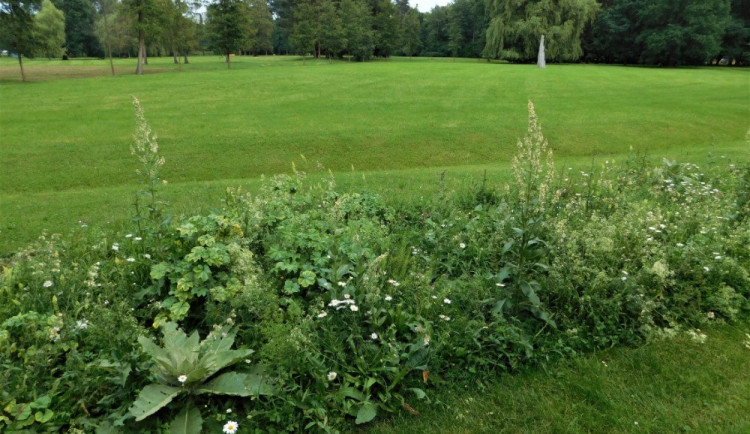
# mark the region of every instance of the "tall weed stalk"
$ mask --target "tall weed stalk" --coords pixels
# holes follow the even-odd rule
[[[130,150],[142,166],[135,170],[139,176],[142,188],[136,192],[134,203],[135,213],[133,220],[136,226],[139,236],[153,236],[157,241],[162,238],[161,234],[168,225],[171,219],[165,212],[168,204],[158,197],[158,187],[167,182],[161,178],[160,172],[166,160],[159,153],[159,148],[156,134],[153,133],[147,121],[142,107],[138,98],[134,96],[132,97],[136,120],[136,128]]]

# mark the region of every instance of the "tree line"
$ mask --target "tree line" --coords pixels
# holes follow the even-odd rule
[[[149,56],[173,55],[176,63],[189,61],[188,55],[196,51],[220,53],[230,62],[231,54],[294,54],[360,60],[396,55],[409,56],[468,57],[527,62],[535,58],[541,35],[546,37],[547,60],[554,62],[592,62],[669,65],[701,64],[723,58],[741,64],[750,62],[750,0],[456,0],[447,6],[439,6],[423,14],[405,0],[0,0],[0,47],[27,56],[61,57],[138,56],[138,72]]]

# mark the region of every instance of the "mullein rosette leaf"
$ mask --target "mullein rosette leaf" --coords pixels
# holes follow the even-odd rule
[[[157,412],[182,395],[189,400],[170,425],[170,431],[179,433],[200,432],[202,421],[199,411],[192,403],[194,397],[206,394],[228,395],[241,397],[273,394],[273,388],[264,377],[260,368],[256,366],[248,372],[227,372],[211,378],[223,369],[247,358],[253,351],[249,349],[231,350],[235,336],[234,332],[223,333],[219,336],[210,336],[201,342],[197,331],[188,336],[170,321],[163,326],[164,346],[161,347],[148,338],[141,336],[138,340],[145,352],[150,355],[155,365],[154,370],[159,383],[145,386],[129,410],[137,422],[141,421]]]

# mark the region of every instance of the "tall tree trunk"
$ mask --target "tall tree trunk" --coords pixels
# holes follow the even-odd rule
[[[26,78],[23,66],[22,59],[22,54],[20,53],[18,53],[18,59],[22,77],[22,81],[25,82],[26,80]]]
[[[136,74],[141,76],[143,73],[143,63],[145,52],[145,37],[143,29],[139,27],[138,34],[138,56]],[[140,26],[143,22],[143,12],[139,10],[138,15],[138,19],[137,21]]]
[[[179,65],[178,66],[179,71],[182,71],[182,64],[180,61],[178,52],[175,50],[173,51],[174,63]]]
[[[229,52],[226,56],[226,61],[228,69],[231,69],[231,58]]]
[[[189,60],[188,55],[186,52],[184,55],[184,64],[189,64]]]
[[[110,32],[108,24],[107,15],[106,13],[103,13],[104,27],[105,27],[106,43],[109,60],[111,71],[111,75],[115,77],[115,71],[113,62],[111,46],[110,37]]]
[[[138,54],[136,74],[141,76],[143,73],[143,65],[145,53],[145,41],[142,29],[139,33],[139,37]]]

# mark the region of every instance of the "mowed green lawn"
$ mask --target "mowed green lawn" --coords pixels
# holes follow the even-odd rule
[[[588,65],[551,65],[543,71],[532,65],[504,65],[474,60],[395,60],[363,63],[329,62],[277,56],[234,59],[231,71],[216,56],[194,58],[179,71],[169,58],[152,59],[145,76],[133,76],[134,59],[117,60],[118,76],[109,77],[107,61],[26,61],[30,83],[21,83],[16,60],[0,58],[0,254],[6,254],[36,237],[44,229],[67,232],[79,219],[95,225],[120,224],[128,218],[137,180],[135,162],[128,152],[135,124],[130,95],[139,97],[166,159],[163,177],[171,183],[164,191],[176,212],[217,206],[224,187],[239,185],[254,189],[260,176],[290,171],[293,161],[311,172],[322,166],[333,171],[345,186],[386,191],[390,197],[415,197],[432,192],[439,174],[445,169],[449,180],[458,184],[479,181],[486,169],[493,179],[503,179],[519,137],[525,133],[527,100],[533,101],[559,164],[575,166],[609,158],[620,158],[631,149],[702,163],[710,152],[718,158],[748,159],[745,135],[750,125],[750,70],[734,68],[663,69]]]

